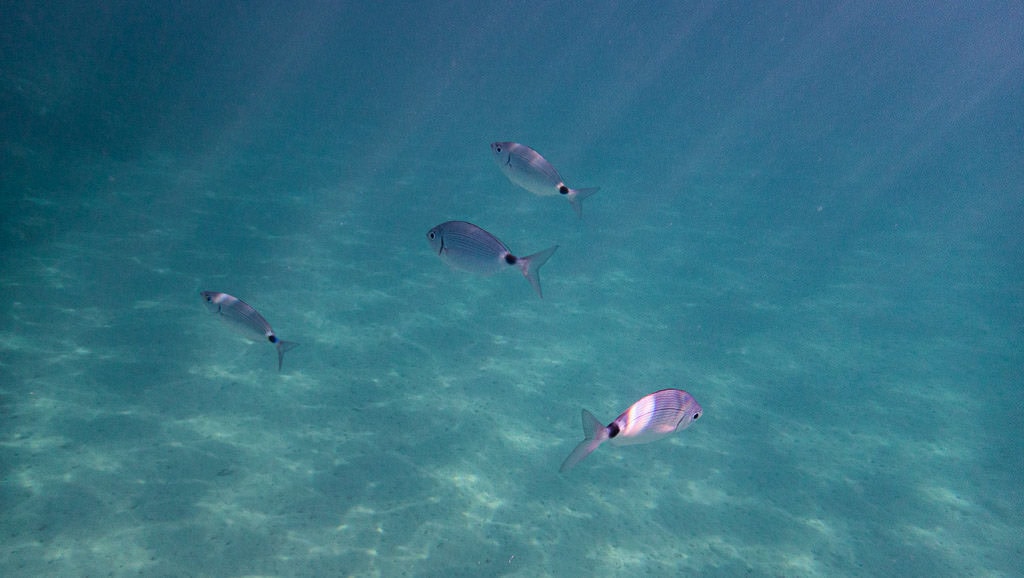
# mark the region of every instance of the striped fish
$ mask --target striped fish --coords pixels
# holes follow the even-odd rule
[[[676,389],[664,389],[645,396],[632,405],[607,426],[602,425],[591,413],[584,409],[581,414],[585,438],[564,461],[560,469],[563,473],[571,469],[607,440],[613,445],[629,445],[646,443],[654,441],[686,428],[702,416],[703,411],[699,403],[687,392]]]
[[[226,293],[210,291],[201,291],[201,295],[208,309],[245,337],[254,341],[267,341],[275,346],[277,351],[280,371],[282,366],[284,353],[296,347],[297,343],[285,341],[278,338],[269,323],[252,307],[243,301]]]
[[[597,192],[600,188],[585,188],[575,189],[568,187],[553,166],[535,150],[523,144],[512,142],[495,142],[490,145],[495,161],[510,181],[538,196],[563,196],[567,198],[578,217],[582,217],[582,201]]]
[[[543,298],[540,283],[539,270],[557,249],[557,245],[525,257],[518,257],[512,254],[506,245],[490,233],[471,223],[460,221],[449,221],[431,228],[427,233],[428,242],[436,253],[453,267],[480,274],[492,274],[510,267],[517,267],[530,283],[540,297]]]

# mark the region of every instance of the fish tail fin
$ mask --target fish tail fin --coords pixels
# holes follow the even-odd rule
[[[591,188],[571,189],[568,195],[569,202],[579,218],[582,218],[582,201],[587,198],[597,193],[601,189],[598,187]]]
[[[582,412],[582,422],[585,438],[564,461],[560,468],[560,473],[565,473],[574,467],[604,442],[608,439],[605,426],[599,421],[588,411],[584,409]]]
[[[280,372],[282,367],[283,361],[284,353],[293,349],[299,345],[299,343],[279,340],[274,344],[277,350],[279,363],[279,370]]]
[[[542,251],[525,257],[519,258],[517,262],[523,274],[533,287],[539,296],[543,298],[540,282],[539,274],[539,270],[555,252],[559,247],[557,244]]]

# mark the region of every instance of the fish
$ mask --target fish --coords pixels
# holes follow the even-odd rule
[[[512,142],[495,142],[490,145],[495,160],[509,180],[536,195],[541,196],[561,195],[567,198],[578,217],[582,218],[582,201],[598,192],[599,187],[574,189],[567,186],[553,166],[535,150],[523,144]]]
[[[539,270],[560,246],[554,245],[544,250],[525,257],[516,257],[504,243],[490,233],[474,224],[463,221],[448,221],[431,228],[427,233],[427,238],[430,245],[441,258],[455,268],[479,274],[492,274],[510,267],[517,267],[529,282],[539,296],[543,298],[540,281]]]
[[[676,389],[664,389],[645,396],[633,404],[606,427],[586,409],[582,409],[582,422],[585,438],[562,463],[559,471],[563,473],[569,471],[606,441],[614,445],[629,445],[647,443],[663,438],[673,433],[687,428],[703,415],[702,407],[689,393]]]
[[[208,309],[247,338],[256,341],[268,341],[275,346],[277,351],[280,371],[282,367],[284,353],[300,344],[279,339],[267,320],[251,306],[238,298],[226,293],[211,291],[202,291],[200,294]]]

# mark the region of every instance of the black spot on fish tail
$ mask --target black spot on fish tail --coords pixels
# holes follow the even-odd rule
[[[507,253],[504,258],[507,264],[512,265],[517,263],[518,260],[519,259],[510,253]]]
[[[270,343],[276,343],[278,342],[278,338],[276,337],[277,336],[272,334],[268,336],[268,339]]]
[[[608,433],[609,438],[614,438],[620,433],[620,429],[618,425],[614,422],[607,427]]]
[[[564,195],[569,194],[570,190],[566,185],[562,184],[560,184],[558,188],[559,193]]]

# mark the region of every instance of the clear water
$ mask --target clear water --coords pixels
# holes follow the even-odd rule
[[[6,3],[1,13],[0,158],[0,574],[7,576],[351,575],[356,576],[739,576],[1020,576],[1024,549],[1024,242],[1024,10],[1017,2],[807,5],[556,3],[257,4],[200,2],[144,9],[138,3]],[[581,438],[580,408],[609,421],[635,400],[665,386],[688,390],[706,413],[688,430],[650,445],[600,448],[566,476],[557,467]],[[514,270],[486,278],[452,270],[428,250],[426,229],[449,219],[469,220],[491,231],[521,255],[561,244],[543,271],[543,301]],[[565,199],[536,197],[510,183],[492,162],[488,145],[497,139],[524,142],[545,154],[573,187],[601,186],[578,221]],[[228,291],[260,309],[282,338],[299,342],[278,373],[272,346],[246,341],[205,312],[199,290]]]

